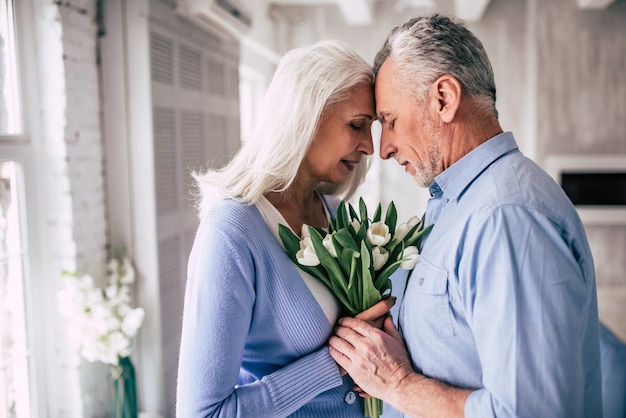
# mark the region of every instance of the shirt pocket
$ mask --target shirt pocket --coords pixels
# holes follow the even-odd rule
[[[414,300],[407,300],[406,303],[414,304],[413,310],[419,312],[422,319],[419,329],[426,331],[439,338],[442,338],[454,336],[454,330],[452,324],[452,316],[448,290],[448,274],[447,270],[437,267],[421,256],[410,280],[409,285],[411,292],[414,296]]]

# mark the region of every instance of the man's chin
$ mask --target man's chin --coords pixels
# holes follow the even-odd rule
[[[423,178],[419,176],[413,176],[414,180],[417,184],[419,186],[423,188],[429,188],[432,183],[432,181],[429,182],[427,181]]]
[[[422,174],[424,173],[418,172],[417,173],[413,175],[414,181],[420,186],[424,188],[429,188],[434,181],[436,176],[430,176],[432,175],[426,176]]]

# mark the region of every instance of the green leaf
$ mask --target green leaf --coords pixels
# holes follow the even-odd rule
[[[384,268],[379,274],[375,281],[375,287],[379,290],[381,294],[385,292],[388,288],[390,282],[389,278],[399,267],[402,261],[398,260],[392,263]]]
[[[389,227],[389,231],[393,234],[395,233],[397,221],[397,211],[395,207],[395,205],[393,201],[391,201],[389,205],[386,213],[385,224]]]
[[[322,228],[318,226],[309,226],[309,228],[314,228],[321,236],[323,239],[328,233],[328,232]]]
[[[351,204],[348,204],[351,220],[356,220],[360,221],[359,217],[354,208]]]
[[[356,284],[356,279],[358,279],[357,270],[358,265],[357,261],[357,257],[352,256],[350,262],[350,270],[348,286],[348,291],[349,299],[354,302],[354,297],[352,297],[354,287]]]
[[[346,209],[346,205],[344,201],[342,200],[339,204],[338,208],[337,209],[337,229],[347,228],[347,227],[349,223],[347,219]]]
[[[301,265],[295,261],[296,264],[299,268],[308,273],[312,276],[318,279],[328,287],[331,288],[331,282],[329,278],[325,269],[321,265],[313,266],[307,266]]]
[[[301,265],[297,260],[296,255],[300,248],[299,245],[300,239],[293,233],[291,229],[279,223],[279,235],[286,249],[285,251],[287,255],[295,264],[299,268],[322,281],[325,285],[330,287],[330,283],[325,270],[321,265],[315,266],[309,266]]]
[[[300,240],[298,236],[296,236],[290,228],[285,226],[286,225],[278,224],[279,231],[279,235],[282,241],[284,246],[287,253],[291,258],[295,260],[295,255],[300,248]]]
[[[435,224],[432,224],[424,228],[416,234],[410,238],[406,240],[405,241],[405,246],[410,246],[414,244],[421,237],[427,232],[431,230],[434,225]]]
[[[362,264],[362,260],[359,252],[359,256],[357,259],[355,256],[355,280],[351,289],[348,295],[353,305],[358,308],[361,308],[362,304],[361,300],[362,298],[362,277],[363,273]]]
[[[339,263],[338,263],[341,268],[343,272],[345,277],[349,277],[351,273],[351,267],[353,256],[353,251],[349,249],[342,249],[338,251],[338,257]],[[350,287],[348,283],[348,289]]]
[[[349,229],[341,229],[333,234],[333,240],[340,246],[345,249],[347,249],[357,253],[359,253],[359,248],[356,242],[349,231]]]
[[[336,220],[334,217],[330,216],[329,219],[329,230],[331,233],[337,230],[336,221]]]
[[[361,219],[360,217],[362,224],[364,221],[368,219],[367,208],[365,203],[362,197],[360,197],[359,202],[359,209],[361,217]]]
[[[366,220],[361,223],[361,225],[358,232],[357,230],[356,238],[357,242],[363,241],[366,240],[367,229],[369,228],[369,220],[365,219]]]
[[[397,246],[401,241],[394,239],[393,239],[385,246],[384,246],[387,251],[391,254],[395,249]]]
[[[393,261],[397,260],[404,250],[406,248],[404,244],[404,241],[400,241],[394,248],[390,253],[390,255],[389,260]]]
[[[372,222],[379,222],[381,219],[381,204],[380,202],[377,206],[375,213],[372,219]]]
[[[334,258],[324,246],[323,244],[321,235],[314,229],[310,227],[311,239],[314,249],[320,260],[321,265],[326,269],[330,277],[331,283],[336,283],[340,285],[340,287],[344,294],[347,294],[347,284],[341,268],[338,263],[336,258]]]
[[[368,309],[376,303],[381,300],[381,295],[374,285],[370,265],[371,258],[370,251],[363,240],[361,243],[361,261],[362,265],[361,288],[362,293],[360,303],[358,307],[362,310]]]

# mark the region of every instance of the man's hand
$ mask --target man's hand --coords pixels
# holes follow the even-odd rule
[[[329,352],[341,368],[345,369],[359,387],[358,392],[364,397],[375,397],[381,399],[394,406],[397,410],[414,417],[463,417],[465,402],[471,391],[452,387],[414,371],[403,341],[390,316],[386,316],[382,331],[363,320],[356,318],[341,318],[333,336],[329,339]]]
[[[359,318],[343,318],[339,320],[333,336],[329,339],[329,346],[330,354],[341,367],[348,372],[360,389],[370,395],[385,400],[389,400],[391,395],[401,386],[404,379],[410,375],[415,375],[402,339],[390,316],[384,318],[383,331]]]

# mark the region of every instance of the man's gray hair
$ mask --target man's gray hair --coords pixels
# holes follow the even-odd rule
[[[485,50],[481,42],[464,24],[461,20],[438,14],[413,18],[404,24],[393,29],[375,58],[374,71],[376,75],[387,58],[393,59],[397,71],[395,79],[402,86],[413,89],[417,99],[423,100],[430,85],[442,75],[450,74],[459,81],[465,94],[472,97],[481,108],[491,111],[497,116],[497,111],[495,107],[496,91],[493,70]]]

